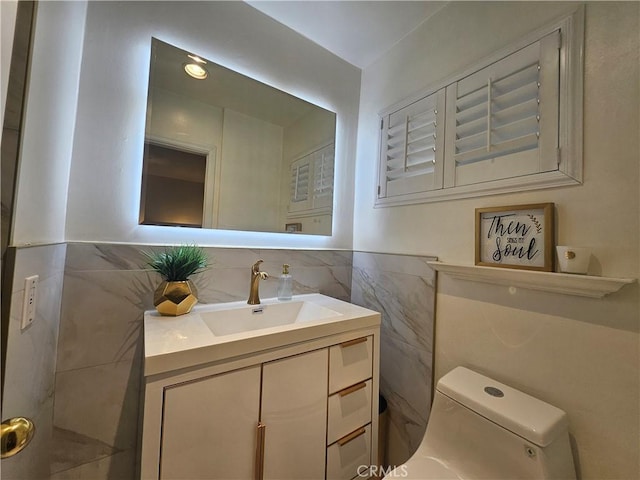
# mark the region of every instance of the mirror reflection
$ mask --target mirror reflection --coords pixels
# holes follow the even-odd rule
[[[334,179],[334,150],[336,117],[334,113],[154,38],[152,42],[139,224],[252,231],[331,235]]]

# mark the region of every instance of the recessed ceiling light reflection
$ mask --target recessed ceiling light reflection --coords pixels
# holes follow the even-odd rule
[[[207,62],[199,56],[191,54],[186,55],[191,59],[197,63],[202,64],[206,64]]]
[[[184,69],[187,74],[192,77],[196,79],[202,80],[207,78],[208,74],[207,70],[202,66],[195,63],[191,63],[187,64],[184,64]]]

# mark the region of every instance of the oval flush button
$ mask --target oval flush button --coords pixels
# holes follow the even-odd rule
[[[488,386],[484,388],[484,391],[488,394],[495,397],[500,397],[498,398],[504,397],[504,393],[499,389],[495,387]]]

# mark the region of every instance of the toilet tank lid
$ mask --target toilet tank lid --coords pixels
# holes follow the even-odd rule
[[[565,412],[549,404],[513,388],[464,367],[457,367],[440,379],[436,387],[438,391],[506,429],[524,438],[541,447],[549,445],[558,435],[568,430],[568,420]]]

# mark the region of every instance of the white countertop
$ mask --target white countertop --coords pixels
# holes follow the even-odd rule
[[[340,314],[328,318],[284,325],[217,337],[207,326],[201,317],[202,313],[220,310],[259,307],[249,305],[244,301],[215,304],[198,305],[188,314],[175,317],[163,316],[154,311],[147,311],[144,315],[144,336],[145,354],[144,375],[148,376],[241,356],[362,328],[380,326],[380,313],[320,294],[295,295],[291,301],[308,301],[330,309]],[[272,298],[262,300],[261,305],[284,303]]]

